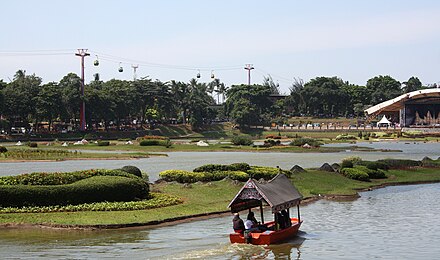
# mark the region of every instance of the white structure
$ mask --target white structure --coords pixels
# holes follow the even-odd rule
[[[200,146],[205,147],[209,146],[209,144],[201,140],[198,142],[197,141],[197,146]]]
[[[384,115],[380,121],[378,122],[377,123],[377,127],[384,126],[384,125],[389,126],[391,125],[391,122],[387,119],[385,115]]]

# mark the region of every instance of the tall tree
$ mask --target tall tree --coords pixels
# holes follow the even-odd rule
[[[35,101],[40,89],[40,86],[42,81],[40,77],[35,76],[35,74],[31,75],[26,75],[25,70],[20,70],[16,72],[16,73],[12,82],[7,85],[4,89],[4,114],[8,116],[12,121],[20,120],[26,123],[31,120],[36,118],[36,114]]]
[[[412,77],[408,79],[408,81],[403,82],[403,91],[404,93],[408,93],[414,91],[422,89],[422,84],[418,77]]]
[[[271,75],[267,75],[269,76],[263,78],[263,86],[270,88],[271,94],[279,95],[280,94],[280,90],[279,83],[275,83]]]
[[[62,114],[65,107],[62,100],[62,92],[57,83],[51,82],[42,86],[40,91],[37,96],[36,101],[36,109],[38,117],[42,119],[47,120],[49,124],[49,131],[51,131],[52,127],[53,120],[57,118]]]
[[[77,124],[76,119],[79,118],[79,113],[82,100],[80,93],[81,84],[81,80],[79,76],[74,73],[69,73],[61,79],[58,85],[61,90],[62,94],[62,98],[65,109],[65,114],[61,115],[62,119],[66,121],[69,120],[74,126]],[[84,94],[87,95],[87,87]],[[86,118],[88,109],[86,106]]]
[[[389,76],[384,76],[380,75],[370,79],[367,82],[366,87],[370,93],[371,97],[371,101],[370,105],[374,105],[396,97],[402,94],[402,91],[400,82]]]

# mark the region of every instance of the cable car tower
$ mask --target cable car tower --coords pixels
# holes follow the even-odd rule
[[[84,58],[91,55],[88,53],[87,52],[88,49],[78,49],[78,53],[74,54],[77,56],[81,57],[81,93],[82,103],[80,107],[80,129],[81,131],[85,131],[86,129],[85,114],[85,110],[84,91],[85,82],[84,67]]]
[[[136,64],[132,64],[131,66],[133,69],[133,80],[135,81],[137,78],[137,72],[136,74],[138,67],[139,69],[139,65],[138,64],[134,65]]]

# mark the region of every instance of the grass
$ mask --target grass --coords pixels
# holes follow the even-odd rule
[[[0,223],[56,224],[63,225],[98,225],[115,224],[146,223],[152,221],[159,221],[197,214],[225,211],[228,204],[242,186],[241,182],[238,186],[228,179],[210,183],[198,183],[192,184],[188,187],[180,184],[170,183],[155,184],[151,190],[180,197],[183,201],[182,204],[161,208],[129,211],[97,212],[88,211],[80,212],[30,213],[0,213]],[[362,182],[348,179],[336,173],[332,173],[309,170],[305,173],[293,174],[292,181],[305,198],[319,195],[355,195],[358,190],[389,183],[440,182],[440,169],[428,168],[418,168],[409,170],[392,170],[387,172],[387,179],[373,180],[369,182]]]

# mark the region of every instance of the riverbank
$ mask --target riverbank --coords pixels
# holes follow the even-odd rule
[[[145,210],[100,212],[98,211],[42,213],[0,213],[0,228],[57,228],[80,229],[104,229],[127,228],[176,224],[196,220],[213,217],[213,215],[225,215],[230,214],[226,207],[244,183],[227,180],[213,182],[184,185],[176,183],[161,183],[152,185],[152,190],[177,196],[183,199],[182,204],[161,208]],[[401,185],[440,182],[440,170],[432,168],[416,168],[405,170],[391,170],[387,172],[387,179],[374,180],[370,182],[362,182],[348,179],[336,173],[331,173],[314,170],[308,170],[307,172],[294,174],[291,179],[303,195],[305,199],[302,205],[321,199],[336,199],[340,200],[355,199],[360,191],[393,185]]]

